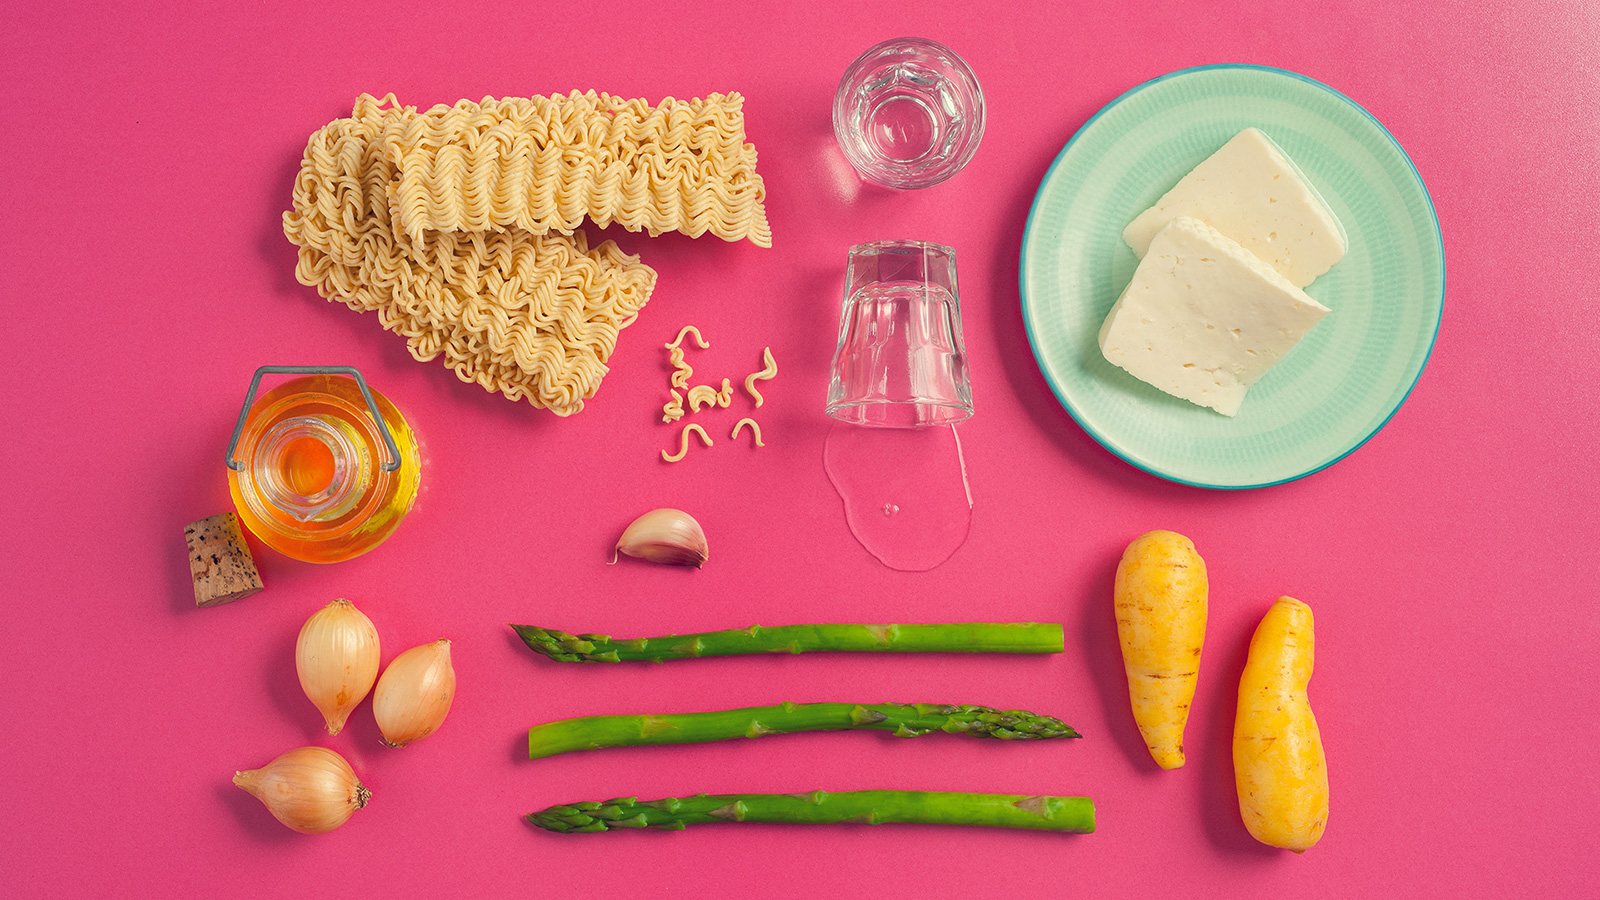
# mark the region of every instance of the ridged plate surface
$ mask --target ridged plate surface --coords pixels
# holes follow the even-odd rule
[[[1444,257],[1438,221],[1426,188],[1403,149],[1374,117],[1334,89],[1282,69],[1228,65],[1181,70],[1142,84],[1105,106],[1067,144],[1040,185],[1025,232],[1020,271],[1023,313],[1030,341],[1042,372],[1069,413],[1102,445],[1139,468],[1175,481],[1213,488],[1249,488],[1281,483],[1316,472],[1349,454],[1382,428],[1407,397],[1423,370],[1437,334],[1444,293]],[[1100,325],[1138,262],[1121,238],[1121,228],[1237,132],[1250,125],[1262,129],[1292,158],[1324,197],[1348,233],[1350,248],[1345,258],[1306,289],[1332,310],[1286,358],[1251,389],[1234,419],[1159,392],[1103,359],[1096,342]]]

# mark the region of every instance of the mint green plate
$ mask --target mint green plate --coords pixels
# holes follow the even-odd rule
[[[1069,413],[1101,444],[1134,466],[1177,482],[1225,490],[1260,487],[1305,477],[1343,458],[1381,429],[1410,393],[1429,357],[1440,322],[1444,289],[1443,247],[1436,214],[1421,178],[1399,144],[1375,118],[1342,94],[1309,78],[1283,70],[1245,65],[1218,65],[1181,70],[1139,85],[1113,101],[1087,122],[1065,146],[1041,184],[1025,230],[1020,269],[1022,307],[1029,339],[1042,372]],[[1138,262],[1121,238],[1122,227],[1237,132],[1253,124],[1275,140],[1321,193],[1349,234],[1347,256],[1306,290],[1332,310],[1284,360],[1252,387],[1234,419],[1159,392],[1106,361],[1097,347],[1098,329]]]

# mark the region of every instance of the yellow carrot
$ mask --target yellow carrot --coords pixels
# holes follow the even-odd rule
[[[1263,843],[1301,853],[1321,838],[1327,821],[1329,792],[1326,762],[1318,727],[1305,691],[1312,673],[1314,644],[1313,617],[1308,605],[1289,597],[1280,597],[1254,632],[1240,685],[1233,748],[1236,783],[1242,817],[1250,834]]]
[[[1153,759],[1165,770],[1184,765],[1183,735],[1196,687],[1208,609],[1208,581],[1205,564],[1188,538],[1170,531],[1154,531],[1137,538],[1127,548],[1116,571],[1114,597],[1118,631],[1128,682],[1133,715]]]

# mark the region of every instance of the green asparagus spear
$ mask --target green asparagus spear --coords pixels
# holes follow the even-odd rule
[[[1000,710],[984,706],[932,704],[871,704],[827,703],[797,704],[788,702],[777,705],[683,714],[589,716],[556,721],[535,726],[529,730],[529,759],[537,759],[577,750],[625,746],[696,743],[808,731],[867,729],[888,731],[899,737],[916,737],[933,731],[1009,740],[1081,737],[1074,729],[1055,718],[1021,710]]]
[[[661,661],[675,659],[766,653],[798,653],[816,651],[979,652],[1040,654],[1064,651],[1062,625],[1051,623],[958,623],[954,624],[818,624],[765,627],[760,626],[703,633],[631,639],[614,639],[608,635],[588,634],[575,635],[551,629],[515,624],[511,626],[529,648],[559,662]]]
[[[587,801],[553,806],[527,816],[528,821],[541,828],[562,833],[594,832],[628,828],[684,829],[687,825],[720,822],[757,822],[811,824],[876,824],[889,822],[988,826],[1092,833],[1095,829],[1095,809],[1091,798],[910,791],[863,791],[833,793],[700,795],[640,802],[635,798],[620,798],[602,802]]]

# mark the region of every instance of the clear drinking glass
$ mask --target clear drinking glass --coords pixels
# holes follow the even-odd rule
[[[951,177],[969,162],[981,141],[985,119],[983,94],[974,73],[955,52],[936,42],[919,38],[900,38],[883,42],[867,50],[846,70],[836,92],[833,109],[833,125],[837,141],[852,165],[866,180],[894,189],[917,189],[937,184]]]
[[[926,241],[894,240],[856,245],[850,249],[838,345],[832,364],[826,413],[847,424],[884,427],[907,427],[956,424],[972,416],[973,409],[962,334],[954,250]]]

